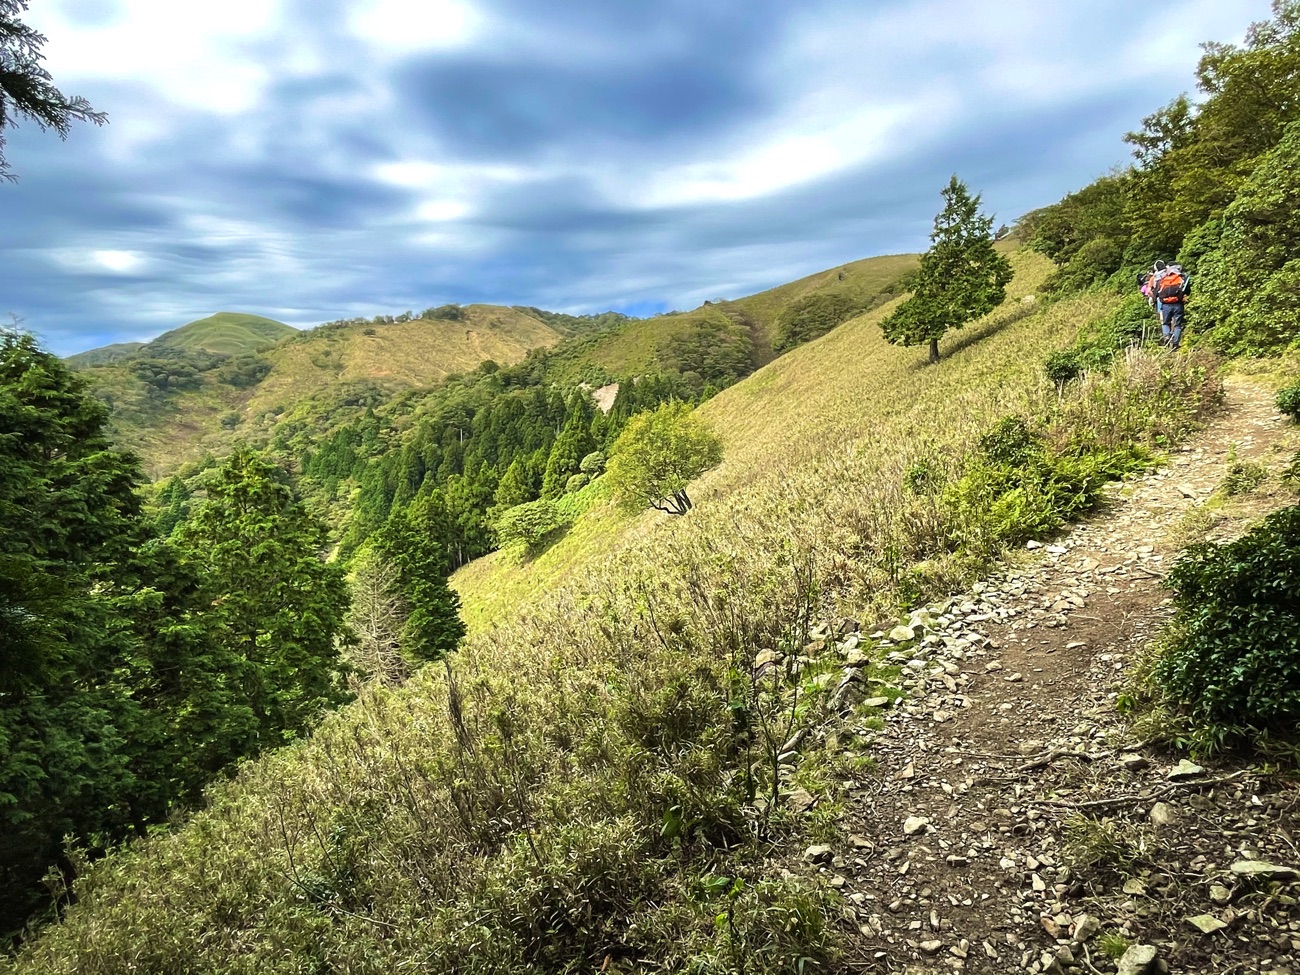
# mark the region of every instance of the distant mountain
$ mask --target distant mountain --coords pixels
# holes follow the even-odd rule
[[[295,328],[271,319],[246,313],[220,312],[209,317],[194,321],[163,334],[148,344],[152,347],[204,351],[226,355],[239,355],[253,352],[297,333]]]
[[[74,368],[82,368],[116,362],[132,356],[145,347],[147,343],[139,342],[127,342],[114,344],[89,350],[65,358],[66,363]]]

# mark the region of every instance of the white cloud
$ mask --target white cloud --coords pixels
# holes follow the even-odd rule
[[[147,261],[145,255],[133,251],[117,250],[96,250],[90,255],[92,260],[107,269],[118,273],[129,274],[141,268]]]
[[[30,12],[29,23],[53,39],[44,48],[49,68],[59,80],[110,79],[144,83],[170,101],[189,107],[230,115],[247,111],[260,101],[272,75],[268,67],[252,59],[243,46],[255,39],[262,39],[284,28],[280,0],[221,0],[217,2],[178,2],[174,0],[122,0],[102,23],[87,25],[78,15],[78,5],[70,0],[54,0],[36,5]]]
[[[459,0],[371,0],[365,3],[355,4],[347,24],[353,35],[390,53],[412,53],[420,51],[452,49],[469,45],[479,33],[483,23],[482,17],[470,4]]]

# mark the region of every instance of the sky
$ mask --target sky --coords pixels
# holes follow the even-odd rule
[[[0,184],[0,315],[16,314],[59,355],[151,336],[218,311],[248,311],[302,327],[340,318],[415,311],[448,302],[522,304],[578,314],[612,309],[640,315],[748,294],[865,256],[925,250],[942,187],[955,172],[1006,224],[1129,161],[1122,135],[1193,84],[1201,41],[1239,42],[1250,22],[1268,17],[1268,0],[1186,0],[1155,29],[1127,0],[597,0],[219,0],[32,0],[23,20],[46,35],[45,60],[57,86],[110,115],[106,126],[76,125],[66,142],[29,124],[7,131],[6,157],[20,181]]]

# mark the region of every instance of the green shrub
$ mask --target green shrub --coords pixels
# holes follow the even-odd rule
[[[1300,380],[1280,389],[1277,395],[1276,404],[1279,411],[1290,417],[1293,422],[1300,422]]]
[[[552,533],[561,526],[555,502],[546,498],[510,507],[500,515],[496,524],[498,539],[503,546],[515,541],[523,541],[527,550],[532,552],[541,548]]]
[[[1081,374],[1083,370],[1083,364],[1080,350],[1072,348],[1054,352],[1048,355],[1044,362],[1044,370],[1049,380],[1059,387],[1063,387]]]
[[[1190,548],[1169,573],[1168,583],[1174,593],[1176,611],[1169,636],[1151,673],[1157,690],[1194,720],[1207,743],[1217,744],[1253,731],[1295,734],[1300,715],[1300,602],[1295,595],[1300,589],[1300,506],[1293,506],[1268,516],[1260,525],[1239,540],[1224,545],[1204,544]]]

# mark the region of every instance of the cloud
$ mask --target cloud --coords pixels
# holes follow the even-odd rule
[[[1189,0],[1155,32],[1119,0],[1072,7],[1013,0],[995,6],[970,0],[822,0],[798,5],[766,0],[572,0],[230,0],[196,7],[163,0],[42,0],[28,20],[48,35],[48,64],[62,90],[83,94],[111,116],[103,130],[77,126],[66,144],[27,127],[9,132],[8,155],[22,182],[0,188],[0,295],[61,353],[153,334],[219,310],[246,310],[304,325],[343,316],[417,309],[448,301],[500,301],[570,310],[687,307],[706,297],[734,297],[870,254],[923,248],[942,184],[958,171],[1007,222],[1076,188],[1127,157],[1121,134],[1192,83],[1199,40],[1231,40],[1269,12],[1265,0],[1236,4]]]

